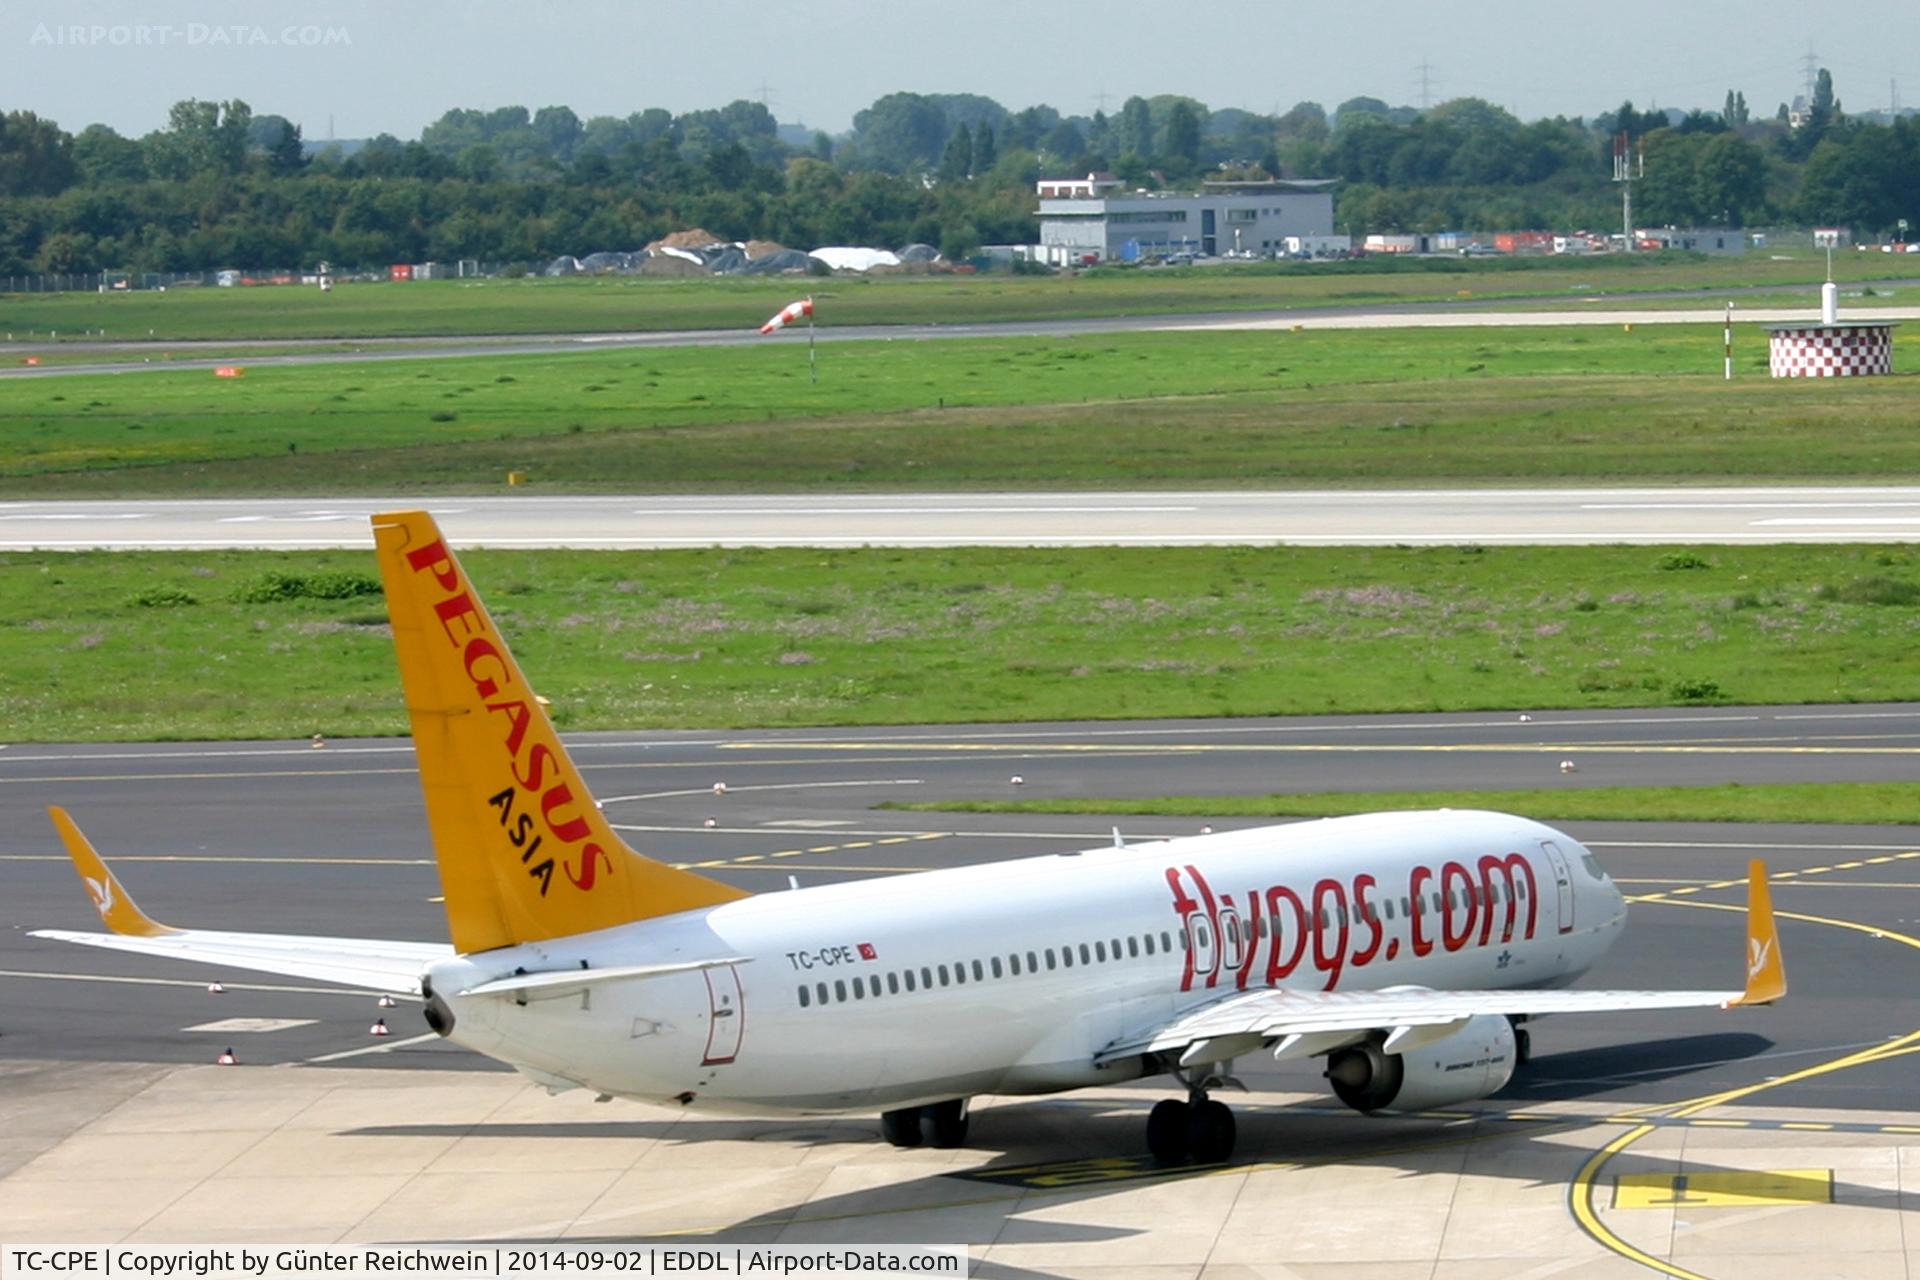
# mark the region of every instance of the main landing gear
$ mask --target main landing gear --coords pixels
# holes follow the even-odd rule
[[[881,1130],[885,1139],[895,1147],[908,1148],[920,1146],[923,1141],[934,1148],[949,1149],[963,1146],[968,1128],[968,1099],[957,1099],[944,1102],[890,1111],[881,1113]]]
[[[1188,1087],[1188,1100],[1166,1099],[1156,1104],[1149,1113],[1146,1138],[1149,1150],[1157,1162],[1164,1165],[1180,1164],[1190,1159],[1197,1164],[1225,1163],[1231,1156],[1236,1142],[1236,1123],[1230,1107],[1207,1096],[1209,1086],[1238,1086],[1238,1082],[1227,1076],[1187,1077],[1176,1071],[1174,1076]]]

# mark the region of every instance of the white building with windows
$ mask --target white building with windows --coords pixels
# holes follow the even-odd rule
[[[1043,180],[1038,183],[1040,242],[1046,261],[1065,265],[1108,260],[1129,261],[1183,253],[1206,257],[1233,255],[1262,256],[1286,252],[1288,237],[1325,237],[1333,234],[1333,180],[1289,180],[1205,183],[1200,194],[1124,192],[1090,181],[1076,186],[1065,180]]]

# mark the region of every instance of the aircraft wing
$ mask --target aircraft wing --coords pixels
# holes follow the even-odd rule
[[[1512,989],[1456,991],[1403,986],[1367,991],[1314,992],[1280,989],[1261,989],[1230,993],[1160,1024],[1124,1036],[1101,1051],[1095,1062],[1105,1063],[1145,1053],[1179,1053],[1182,1064],[1222,1060],[1272,1045],[1277,1057],[1306,1056],[1342,1046],[1377,1031],[1387,1032],[1386,1052],[1439,1038],[1479,1015],[1528,1016],[1764,1004],[1785,996],[1786,983],[1763,863],[1750,865],[1748,915],[1747,984],[1744,990],[1641,991]]]
[[[171,928],[150,918],[133,901],[65,811],[55,806],[48,811],[109,934],[37,929],[31,936],[241,969],[320,980],[384,992],[420,994],[423,976],[430,965],[455,953],[445,944]]]

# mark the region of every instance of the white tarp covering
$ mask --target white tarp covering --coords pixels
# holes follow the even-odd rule
[[[834,246],[818,248],[810,252],[811,256],[827,263],[833,270],[866,271],[879,266],[900,266],[900,257],[889,250],[861,247]]]

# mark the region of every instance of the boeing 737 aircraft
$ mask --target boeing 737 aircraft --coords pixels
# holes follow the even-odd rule
[[[1625,901],[1593,856],[1563,832],[1490,811],[1381,813],[755,895],[641,856],[610,828],[458,561],[425,512],[376,515],[373,524],[452,945],[169,928],[142,913],[63,809],[50,814],[109,933],[42,930],[36,936],[421,996],[430,1027],[556,1090],[578,1087],[655,1103],[753,1113],[881,1111],[884,1135],[897,1146],[961,1144],[973,1095],[1046,1093],[1165,1074],[1181,1093],[1151,1108],[1145,1142],[1161,1161],[1224,1161],[1235,1146],[1233,1113],[1209,1093],[1231,1082],[1235,1059],[1323,1057],[1334,1094],[1361,1112],[1421,1109],[1490,1095],[1526,1057],[1526,1021],[1541,1015],[1769,1003],[1787,990],[1763,866],[1750,871],[1745,990],[1637,992],[1568,989],[1622,933]]]

